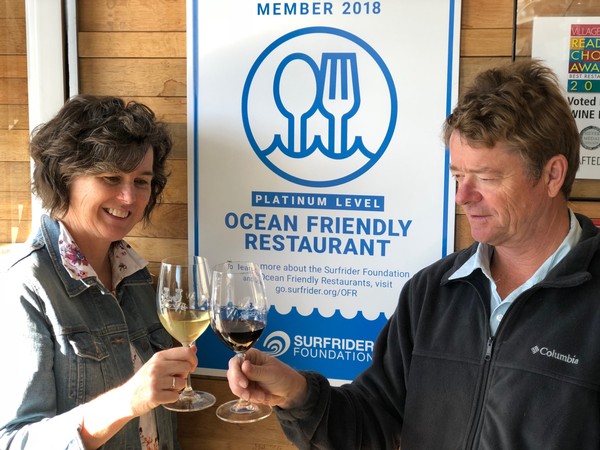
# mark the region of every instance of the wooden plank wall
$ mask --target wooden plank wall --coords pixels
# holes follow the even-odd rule
[[[461,35],[460,81],[459,90],[472,81],[473,77],[480,71],[496,65],[511,62],[513,42],[512,34],[513,8],[513,0],[463,0]],[[561,1],[529,2],[520,0],[518,10],[518,32],[516,36],[517,57],[531,57],[531,20],[536,15],[575,16],[591,16],[600,14],[600,4],[596,2],[565,2]],[[600,180],[576,180],[573,188],[571,206],[576,211],[594,218],[600,218]],[[457,207],[455,241],[455,249],[461,249],[473,242],[467,220],[463,212]]]
[[[117,1],[79,0],[77,5],[78,15],[78,37],[80,92],[101,95],[115,95],[145,103],[155,111],[160,120],[168,123],[174,140],[173,154],[170,160],[171,177],[165,191],[164,204],[155,210],[150,227],[137,226],[127,239],[151,262],[151,268],[154,272],[158,262],[166,255],[186,253],[187,247],[187,232],[186,95],[186,0],[143,0]]]
[[[126,2],[79,0],[78,4],[80,92],[118,95],[145,102],[155,110],[161,119],[169,123],[176,143],[174,156],[171,160],[173,174],[166,190],[166,204],[157,210],[151,227],[136,227],[129,239],[155,266],[163,255],[184,251],[187,244],[186,201],[186,75],[185,0],[157,0],[152,2],[133,0]],[[460,87],[466,86],[480,70],[510,61],[512,52],[512,28],[513,0],[463,0],[461,42]],[[578,199],[599,197],[600,186],[597,181],[578,180],[572,195]],[[462,248],[472,242],[464,214],[457,212],[456,248]],[[598,203],[573,202],[573,208],[600,218]],[[574,11],[567,10],[557,2],[552,12],[558,15],[584,14],[580,4],[568,6]],[[527,11],[528,15],[541,11]],[[527,30],[527,24],[523,24],[522,29]]]
[[[166,203],[156,215],[153,226],[146,229],[136,228],[129,239],[149,259],[156,262],[163,256],[186,248],[186,167],[185,146],[186,101],[185,0],[131,0],[125,2],[102,0],[79,0],[79,43],[81,87],[82,92],[120,95],[141,100],[151,106],[163,120],[169,122],[176,140],[176,151],[172,160],[173,174],[167,188]],[[463,0],[461,41],[460,86],[465,86],[479,70],[510,61],[512,52],[512,0]],[[191,414],[180,414],[180,440],[185,450],[206,449],[265,449],[280,450],[293,448],[286,440],[273,417],[257,424],[235,425],[220,422],[214,415],[214,409]],[[224,380],[194,378],[195,385],[213,392],[220,402],[233,398]],[[471,242],[468,226],[460,210],[457,214],[456,248],[462,248]],[[574,191],[579,196],[591,196],[591,191],[600,189],[598,183],[580,182]],[[576,207],[600,218],[599,204],[590,202]]]
[[[25,19],[25,0],[0,0],[0,175],[0,253],[6,251],[12,243],[24,241],[30,233],[31,225],[31,199],[29,187],[28,119],[28,107]]]
[[[172,174],[165,193],[165,203],[156,212],[151,227],[137,226],[127,239],[151,262],[153,271],[162,256],[186,251],[187,245],[187,191],[186,132],[186,37],[185,0],[77,0],[80,92],[84,93],[116,95],[141,101],[151,107],[161,119],[169,124],[175,144],[170,164]],[[0,7],[0,173],[9,175],[0,177],[0,244],[14,241],[15,225],[19,239],[27,235],[30,225],[19,222],[19,216],[29,217],[31,208],[28,204],[27,113],[24,0],[4,0],[5,8]],[[512,0],[462,0],[460,82],[461,89],[480,70],[510,61],[512,48]],[[203,412],[180,415],[180,436],[184,450],[207,449],[292,449],[272,417],[257,424],[240,426],[219,422],[212,408]],[[600,202],[590,201],[600,196],[600,181],[578,180],[575,186],[573,208],[600,219]],[[220,402],[232,397],[224,380],[195,378],[194,383],[212,391]],[[456,248],[462,248],[471,242],[468,226],[463,214],[457,211]],[[570,11],[581,15],[587,11]]]
[[[132,0],[126,2],[78,0],[78,32],[80,91],[86,93],[118,95],[144,102],[154,109],[160,118],[170,124],[176,142],[175,155],[171,160],[173,173],[166,190],[166,203],[156,211],[152,226],[145,228],[138,226],[128,238],[155,267],[161,256],[185,250],[187,244],[186,213],[186,83],[185,0],[158,0],[151,2]],[[512,0],[463,0],[462,20],[460,85],[464,87],[480,69],[511,61]],[[471,242],[463,214],[459,213],[456,241],[458,249]]]

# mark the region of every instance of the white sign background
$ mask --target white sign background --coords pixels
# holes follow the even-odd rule
[[[540,58],[555,71],[565,91],[566,96],[571,105],[580,133],[582,145],[580,149],[580,167],[577,173],[577,178],[584,179],[600,179],[600,17],[534,17],[532,48],[532,57]],[[581,50],[588,50],[590,57],[583,61],[580,57],[580,51],[572,55],[576,58],[572,62],[588,66],[590,70],[583,69],[581,73],[570,73],[569,68],[571,52],[571,25],[597,25],[590,28],[597,29],[596,33],[587,36],[590,47]],[[592,87],[591,92],[586,92],[584,84],[587,80]],[[569,88],[574,89],[575,83],[579,85],[578,92],[568,92]]]
[[[352,339],[359,329],[342,321],[359,317],[367,322],[389,317],[393,312],[402,286],[416,271],[452,251],[454,231],[454,186],[448,175],[448,154],[442,143],[441,126],[455,101],[458,82],[458,56],[460,24],[460,1],[439,0],[424,2],[393,0],[374,2],[259,2],[244,0],[188,1],[188,100],[190,251],[207,257],[211,264],[233,259],[252,260],[262,264],[274,318],[292,313],[311,336],[329,336],[327,318],[339,320],[329,331],[342,339]],[[301,54],[318,64],[326,55],[357,54],[361,105],[348,123],[349,146],[360,135],[365,147],[375,152],[389,127],[392,106],[381,70],[363,49],[369,47],[389,72],[398,106],[389,141],[378,153],[376,162],[356,176],[365,159],[356,151],[350,159],[317,150],[307,158],[285,156],[277,148],[271,159],[259,157],[259,152],[278,134],[285,145],[299,147],[299,119],[292,137],[286,116],[274,114],[278,87],[285,107],[305,111],[317,94],[309,71],[298,65],[270,88],[269,84],[285,56]],[[339,374],[334,357],[322,367],[315,363],[328,356],[289,350],[286,361],[300,368],[317,367],[332,379],[350,379],[369,363],[368,355],[356,358],[356,367]],[[220,348],[230,357],[224,345],[204,335],[199,346],[200,372],[209,373],[226,368],[225,362],[206,359]],[[309,146],[318,135],[328,151],[328,129],[322,115],[314,114],[303,131]],[[322,202],[318,208],[291,204],[291,197]],[[301,342],[290,331],[287,347]],[[374,341],[377,329],[361,340]],[[258,343],[257,348],[274,350],[270,345]],[[315,313],[323,320],[316,330]],[[269,323],[264,338],[274,330]],[[316,250],[323,243],[325,251]]]

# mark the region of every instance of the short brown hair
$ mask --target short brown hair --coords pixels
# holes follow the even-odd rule
[[[172,147],[172,142],[165,125],[157,121],[153,112],[145,105],[132,101],[126,104],[121,98],[78,95],[68,100],[53,119],[35,128],[30,145],[31,156],[35,164],[33,173],[32,190],[41,199],[42,205],[54,217],[66,213],[69,207],[69,188],[75,176],[109,172],[126,173],[133,171],[142,161],[149,149],[153,148],[153,174],[150,199],[143,216],[145,223],[149,222],[150,214],[159,202],[168,177],[166,161]]]
[[[444,139],[447,146],[453,132],[457,131],[471,146],[491,148],[498,143],[504,143],[523,158],[533,180],[538,181],[546,162],[552,157],[559,154],[564,155],[568,162],[568,169],[562,189],[565,199],[569,196],[579,165],[580,140],[577,126],[568,103],[553,71],[535,59],[516,62],[497,68],[487,70],[479,74],[461,98],[453,112],[447,118],[444,125]]]

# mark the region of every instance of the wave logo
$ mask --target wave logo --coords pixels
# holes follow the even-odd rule
[[[270,170],[293,183],[315,187],[328,187],[342,184],[361,176],[376,163],[387,149],[394,132],[397,118],[397,96],[391,73],[381,57],[369,44],[351,33],[331,27],[310,27],[291,32],[276,40],[263,51],[253,65],[246,79],[242,96],[242,117],[246,136],[255,153]]]
[[[272,356],[277,357],[287,352],[290,347],[291,343],[290,338],[288,334],[282,331],[276,331],[269,334],[265,339],[263,343],[264,348],[268,349],[268,353]]]

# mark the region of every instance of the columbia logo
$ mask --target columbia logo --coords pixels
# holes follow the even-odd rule
[[[535,346],[531,348],[532,355],[538,354],[545,357],[550,358],[570,364],[574,365],[578,365],[579,363],[578,357],[576,355],[564,354],[560,353],[553,349],[550,349],[546,347],[541,347]]]

